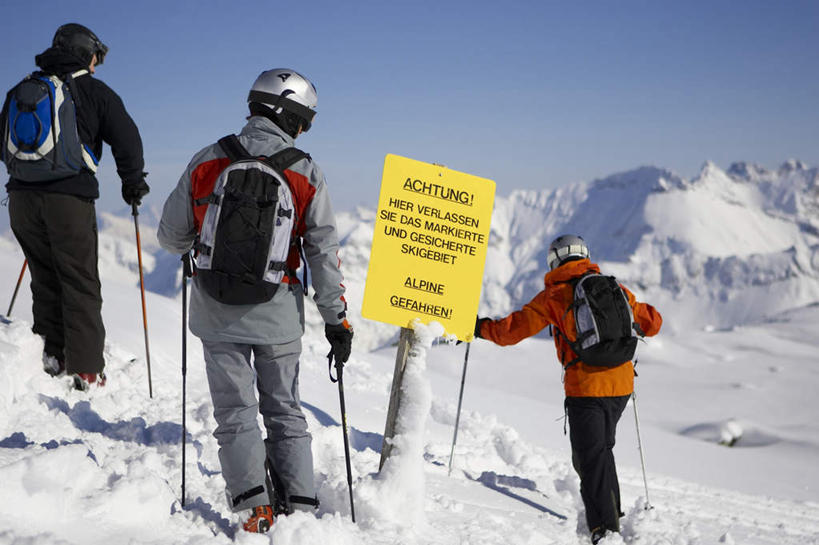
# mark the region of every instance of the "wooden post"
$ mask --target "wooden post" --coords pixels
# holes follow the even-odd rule
[[[414,339],[413,330],[408,328],[402,328],[400,334],[391,390],[387,418],[383,439],[379,469],[380,472],[386,460],[390,455],[392,447],[391,441],[395,432],[394,428],[400,403],[401,387],[406,364],[411,346]]]

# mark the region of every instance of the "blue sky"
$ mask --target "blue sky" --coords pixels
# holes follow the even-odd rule
[[[320,95],[314,128],[296,142],[321,164],[338,210],[376,206],[384,155],[393,153],[494,179],[502,196],[517,188],[551,188],[649,164],[670,168],[686,177],[694,175],[706,159],[725,167],[735,160],[754,161],[773,168],[792,156],[817,166],[819,156],[819,2],[694,1],[682,2],[413,1],[286,2],[239,1],[37,2],[36,23],[23,20],[31,1],[4,0],[0,32],[0,85],[10,87],[34,68],[33,56],[46,48],[59,24],[76,21],[93,29],[111,49],[97,76],[119,93],[141,130],[152,191],[149,202],[162,203],[195,151],[244,125],[247,91],[260,71],[276,67],[296,68],[314,81]],[[107,149],[103,157],[100,209],[115,209],[122,206],[112,157]]]

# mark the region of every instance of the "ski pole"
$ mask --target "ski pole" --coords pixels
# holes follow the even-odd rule
[[[462,375],[455,425],[448,470],[448,475],[451,475],[452,465],[454,454],[454,450],[457,438],[462,401],[469,354],[471,343],[467,343]]]
[[[649,498],[648,488],[643,448],[641,439],[639,422],[636,399],[636,390],[632,394],[632,403],[634,411],[637,436],[638,440],[638,446],[640,455],[641,463],[646,495],[646,505],[645,510],[653,509],[653,507],[650,503]]]
[[[136,202],[132,202],[132,213],[134,220],[138,258],[139,275],[141,294],[144,334],[149,391],[149,397],[152,398],[152,384],[149,345],[147,323],[147,317],[145,299],[144,283],[141,250],[141,244],[139,227],[138,222],[138,207]]]
[[[343,363],[335,359],[336,378],[330,377],[333,382],[337,382],[338,385],[343,435],[347,477],[350,501],[352,522],[355,522],[355,517],[353,493],[351,463],[350,455],[345,402],[343,386]],[[332,349],[328,355],[328,362],[332,367],[333,354]]]
[[[187,280],[192,274],[190,258],[190,253],[185,253],[182,257],[183,268],[182,285],[182,474],[181,505],[185,507],[185,486],[186,464],[186,378],[187,366],[186,362],[187,346],[186,340],[187,336]]]
[[[20,272],[12,298],[7,312],[5,317],[9,317],[11,313],[23,278],[27,265],[27,260],[24,259],[24,262]]]

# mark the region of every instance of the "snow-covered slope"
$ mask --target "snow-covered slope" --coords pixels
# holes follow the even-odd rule
[[[403,450],[381,477],[377,472],[395,348],[355,353],[344,373],[358,524],[350,521],[337,392],[326,376],[326,341],[318,333],[306,335],[301,379],[302,397],[312,434],[317,486],[322,505],[317,518],[299,514],[280,521],[268,537],[253,536],[237,531],[239,518],[228,510],[224,497],[200,344],[191,337],[188,350],[186,504],[182,506],[180,327],[180,301],[148,293],[154,399],[148,399],[136,273],[128,275],[104,278],[108,386],[87,394],[70,391],[65,380],[49,378],[40,369],[41,340],[30,332],[30,295],[23,289],[10,321],[0,322],[0,478],[0,543],[29,544],[191,543],[360,544],[544,543],[577,545],[588,542],[579,492],[562,423],[560,374],[548,340],[532,339],[506,350],[481,341],[472,346],[459,436],[451,476],[447,472],[464,347],[432,343],[430,333],[408,369],[407,394],[416,402],[403,424]],[[607,540],[611,544],[726,543],[793,545],[819,543],[819,428],[814,420],[819,404],[812,393],[817,377],[819,306],[783,314],[767,325],[655,338],[642,352],[639,384],[641,429],[646,450],[652,510],[648,511],[630,407],[621,422],[617,450],[624,505],[623,537]],[[19,253],[0,247],[0,274],[5,278],[16,276]],[[733,449],[718,445],[725,434],[738,439]]]
[[[416,359],[409,394],[419,401],[405,431],[408,456],[379,478],[377,470],[394,359],[397,328],[364,320],[359,316],[374,221],[373,210],[339,214],[344,270],[356,333],[355,351],[345,373],[358,525],[351,524],[336,389],[327,379],[326,344],[318,315],[311,304],[302,363],[302,396],[311,430],[321,508],[318,519],[297,515],[281,521],[269,537],[252,536],[237,531],[238,519],[225,505],[200,344],[189,336],[187,387],[187,506],[181,507],[181,412],[179,260],[157,249],[150,212],[139,216],[148,298],[154,397],[148,400],[133,218],[127,214],[101,214],[100,263],[103,285],[108,386],[83,395],[39,371],[42,341],[31,333],[30,294],[25,280],[10,320],[0,325],[0,508],[0,543],[269,543],[388,544],[517,543],[576,544],[589,542],[567,439],[563,436],[561,375],[549,339],[533,338],[507,349],[478,340],[471,348],[461,424],[451,477],[446,474],[465,347],[433,343]],[[606,543],[682,543],[819,544],[819,398],[813,394],[819,381],[819,205],[816,171],[792,160],[775,171],[740,163],[723,172],[711,163],[691,182],[662,169],[647,167],[588,183],[543,192],[521,191],[496,200],[481,308],[483,315],[500,315],[526,302],[542,286],[545,248],[556,234],[575,231],[586,236],[594,257],[665,314],[664,331],[640,349],[638,394],[652,510],[647,510],[631,406],[619,426],[617,454],[624,503],[623,536]],[[0,237],[0,273],[10,297],[23,257],[13,240]]]

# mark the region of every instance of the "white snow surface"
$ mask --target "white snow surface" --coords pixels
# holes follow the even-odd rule
[[[561,375],[550,339],[542,334],[505,349],[477,340],[471,347],[452,474],[448,468],[465,347],[445,342],[438,324],[417,327],[418,339],[407,365],[393,454],[379,475],[378,466],[396,349],[397,328],[361,319],[360,310],[374,217],[370,209],[339,215],[344,272],[356,335],[353,355],[344,372],[357,523],[351,521],[337,387],[327,377],[326,345],[317,311],[310,311],[302,361],[301,393],[313,440],[316,482],[321,506],[316,516],[300,513],[277,520],[272,533],[260,537],[239,531],[241,516],[231,513],[225,502],[201,347],[195,336],[188,335],[186,502],[182,507],[181,309],[179,259],[156,248],[155,213],[140,215],[154,396],[149,400],[133,221],[129,215],[100,214],[100,265],[103,287],[108,385],[87,393],[71,391],[65,378],[52,379],[41,371],[42,339],[32,334],[28,274],[11,314],[0,329],[0,543],[41,544],[179,543],[370,544],[578,544],[590,542],[563,421]],[[617,457],[624,509],[622,535],[607,538],[603,544],[819,544],[819,334],[819,206],[817,169],[791,160],[775,171],[741,162],[724,171],[709,162],[691,182],[659,168],[646,167],[593,182],[542,192],[515,192],[496,201],[480,314],[498,317],[526,302],[541,289],[547,243],[558,234],[574,231],[586,237],[594,258],[664,314],[664,330],[640,348],[637,385],[640,428],[647,463],[648,499],[644,488],[632,405],[627,408],[618,427]],[[24,259],[13,240],[0,237],[0,273],[10,295]]]

